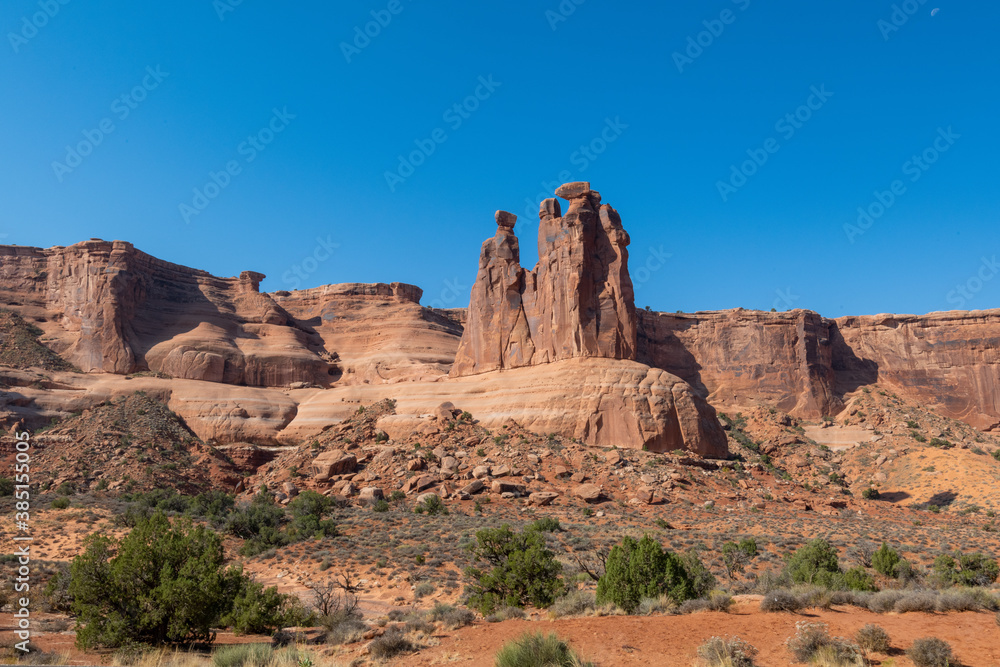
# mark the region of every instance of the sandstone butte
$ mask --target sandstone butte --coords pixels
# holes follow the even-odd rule
[[[539,263],[530,271],[520,266],[514,214],[497,212],[495,235],[483,244],[468,309],[437,310],[420,306],[421,289],[405,284],[341,284],[291,292],[260,293],[261,273],[245,272],[237,278],[222,278],[154,258],[121,241],[90,240],[67,247],[37,248],[0,245],[0,306],[17,312],[44,332],[39,340],[84,373],[48,371],[43,382],[32,371],[8,369],[0,399],[0,416],[8,427],[21,421],[30,428],[120,395],[144,390],[179,414],[199,437],[219,443],[296,444],[366,405],[388,397],[397,399],[397,414],[381,424],[389,434],[432,427],[434,409],[449,401],[493,429],[512,419],[532,431],[575,437],[590,445],[664,450],[684,448],[706,457],[726,457],[727,445],[713,408],[738,409],[767,403],[800,418],[815,419],[841,411],[845,394],[874,381],[934,411],[987,431],[1000,429],[1000,310],[829,318],[804,310],[773,313],[741,310],[676,314],[636,311],[628,268],[628,236],[618,215],[587,183],[570,183],[555,193],[569,202],[565,215],[557,198],[543,201],[540,212]]]

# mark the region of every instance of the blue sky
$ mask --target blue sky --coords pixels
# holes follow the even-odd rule
[[[620,213],[632,239],[631,262],[637,305],[662,310],[809,308],[827,316],[1000,307],[998,160],[998,3],[940,0],[815,2],[744,0],[636,4],[591,0],[480,2],[401,0],[271,3],[230,0],[142,3],[65,0],[7,0],[0,8],[0,118],[0,242],[35,246],[68,245],[91,237],[128,240],[155,256],[225,276],[252,269],[268,274],[267,291],[342,282],[410,282],[423,287],[425,305],[466,306],[481,242],[493,234],[495,209],[517,212],[523,265],[536,262],[537,200],[564,180],[589,180]]]

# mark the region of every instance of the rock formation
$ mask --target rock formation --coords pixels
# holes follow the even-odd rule
[[[519,245],[514,230],[517,216],[500,210],[496,214],[497,232],[482,245],[477,276],[472,291],[466,324],[450,376],[457,378],[576,360],[635,360],[637,355],[637,323],[631,279],[628,272],[628,235],[617,212],[583,181],[562,185],[555,193],[571,202],[564,216],[557,198],[543,201],[540,208],[539,263],[531,272],[520,266]],[[728,452],[726,438],[711,407],[682,380],[661,370],[635,363],[613,379],[605,375],[603,388],[585,410],[566,412],[572,424],[565,424],[560,432],[570,432],[590,444],[642,447],[651,451],[686,449],[709,457],[725,457]],[[587,396],[587,386],[569,383],[581,396]],[[592,364],[583,368],[604,369],[604,364]]]
[[[482,245],[477,278],[472,290],[466,327],[450,374],[455,377],[581,357],[636,359],[636,318],[632,286],[627,267],[629,238],[616,211],[607,204],[601,205],[601,195],[584,182],[564,185],[555,193],[571,202],[565,216],[556,198],[541,202],[538,243],[539,261],[533,272],[520,267],[519,245],[514,230],[516,215],[500,211],[496,212],[497,234]]]

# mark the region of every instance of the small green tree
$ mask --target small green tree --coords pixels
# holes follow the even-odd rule
[[[745,570],[746,566],[756,557],[757,551],[757,546],[756,541],[752,538],[747,538],[738,543],[730,541],[725,543],[722,548],[722,556],[723,562],[730,580],[733,580],[737,574]]]
[[[823,585],[831,581],[832,575],[841,573],[836,550],[824,539],[814,539],[796,551],[789,560],[786,567],[789,574],[795,583],[806,583]]]
[[[334,504],[334,500],[311,490],[307,490],[302,492],[291,501],[288,506],[292,516],[292,520],[287,530],[288,535],[291,540],[300,540],[315,536],[327,536],[332,537],[337,535],[337,530],[333,521],[325,518]]]
[[[560,578],[562,566],[546,546],[544,535],[537,529],[528,528],[520,533],[513,532],[508,524],[504,524],[500,528],[477,530],[475,543],[468,547],[476,564],[465,569],[465,575],[471,580],[466,590],[469,594],[468,604],[485,615],[502,606],[522,607],[529,604],[542,608],[550,606],[564,586]]]
[[[85,552],[73,560],[69,592],[73,599],[72,608],[78,618],[77,643],[83,649],[94,647],[116,647],[131,643],[161,644],[213,640],[211,628],[230,607],[243,579],[239,570],[222,568],[224,560],[221,539],[205,527],[194,527],[185,519],[174,528],[162,512],[143,520],[120,542],[105,536],[91,535],[85,542]]]
[[[232,627],[236,634],[270,634],[283,627],[303,624],[307,619],[307,614],[299,601],[294,595],[278,593],[275,587],[266,588],[261,584],[246,577],[242,577],[241,585],[233,601],[232,608],[220,618],[223,625]]]
[[[895,550],[888,546],[884,541],[881,546],[872,556],[872,567],[878,572],[886,576],[895,578],[897,575],[897,568],[901,560],[899,553]]]
[[[680,557],[686,573],[692,584],[692,594],[694,598],[699,598],[707,596],[715,587],[716,583],[716,578],[704,564],[700,558],[697,549],[690,549]]]
[[[605,573],[598,582],[596,600],[599,605],[608,602],[616,604],[628,613],[633,613],[643,598],[656,598],[665,594],[678,603],[695,598],[694,587],[681,559],[670,551],[664,551],[659,543],[646,534],[639,542],[629,536],[613,548],[607,560]]]

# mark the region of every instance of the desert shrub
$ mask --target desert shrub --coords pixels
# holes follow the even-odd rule
[[[368,627],[364,622],[362,616],[356,609],[356,598],[352,598],[350,603],[337,609],[330,613],[320,617],[319,621],[326,631],[325,641],[329,644],[338,645],[352,643],[361,640]]]
[[[894,606],[893,611],[897,613],[920,612],[934,612],[937,607],[937,597],[933,592],[927,591],[908,591],[901,596]]]
[[[300,540],[312,537],[333,537],[337,535],[337,530],[333,521],[324,518],[334,506],[334,500],[311,490],[307,490],[302,492],[291,501],[288,506],[292,519],[287,529],[288,536],[291,541]]]
[[[539,633],[526,633],[519,638],[506,643],[495,656],[495,667],[582,667],[592,664],[583,661],[571,650],[567,643],[558,638],[556,634],[543,635]]]
[[[70,503],[69,498],[64,496],[54,499],[51,505],[53,509],[65,509],[69,507]]]
[[[722,548],[722,560],[728,576],[730,580],[734,580],[736,575],[745,570],[746,566],[757,556],[757,546],[756,541],[752,538],[747,538],[738,543],[730,541],[725,543]]]
[[[469,606],[486,615],[503,605],[512,606],[523,606],[529,604],[542,608],[550,606],[564,586],[560,578],[562,566],[546,546],[544,536],[537,530],[527,529],[520,533],[513,532],[508,524],[504,524],[500,528],[477,530],[475,543],[468,547],[477,565],[485,565],[482,569],[474,565],[466,568],[465,573],[470,582],[467,588]]]
[[[916,667],[949,667],[952,663],[953,654],[950,644],[938,638],[931,637],[916,639],[906,653]]]
[[[594,594],[588,591],[580,590],[573,590],[556,600],[549,609],[551,615],[556,618],[571,616],[579,616],[591,611],[595,608],[596,603]]]
[[[796,634],[786,641],[786,646],[793,656],[796,662],[808,663],[813,661],[832,667],[863,667],[864,663],[860,648],[841,638],[829,637],[827,625],[822,623],[798,622],[796,626]]]
[[[868,609],[875,613],[882,614],[892,612],[897,602],[905,595],[904,592],[897,590],[884,590],[872,595],[868,601]]]
[[[784,589],[776,589],[765,594],[760,605],[760,610],[764,612],[780,612],[787,611],[794,612],[803,608],[803,604],[798,597],[789,591]]]
[[[274,650],[270,645],[262,644],[236,644],[220,647],[214,651],[212,657],[213,667],[268,667],[274,655]]]
[[[280,594],[275,587],[265,588],[263,585],[244,577],[233,601],[231,610],[220,619],[223,626],[231,626],[236,634],[270,634],[283,627],[303,624],[307,614],[296,596],[288,594]]]
[[[787,570],[793,582],[825,585],[823,581],[831,581],[832,575],[841,573],[838,561],[837,553],[830,543],[822,539],[814,539],[796,551],[788,561]]]
[[[522,619],[526,617],[526,613],[522,608],[518,607],[506,606],[506,605],[496,609],[494,612],[485,618],[486,621],[492,623],[501,622],[513,619]]]
[[[733,603],[732,597],[725,593],[717,592],[705,598],[701,598],[692,600],[687,600],[678,607],[678,613],[684,614],[705,611],[713,611],[728,612]]]
[[[597,605],[610,602],[620,607],[628,613],[634,612],[642,598],[656,598],[665,594],[678,603],[694,598],[694,586],[681,559],[671,552],[663,550],[660,544],[647,535],[638,541],[626,536],[622,543],[613,547],[607,560],[605,573],[598,582],[596,597]]]
[[[992,584],[1000,575],[1000,567],[994,559],[988,558],[981,553],[965,554],[956,552],[954,556],[948,555],[942,555],[935,559],[933,567],[936,576],[945,584],[971,586],[982,586]]]
[[[534,521],[529,527],[540,532],[558,532],[562,530],[559,520],[552,517],[544,517]]]
[[[755,647],[738,637],[712,637],[698,648],[697,652],[705,667],[755,667],[754,659],[759,651]]]
[[[6,477],[0,477],[0,497],[14,496],[15,484],[14,480]]]
[[[411,652],[414,648],[413,644],[397,629],[391,629],[373,640],[369,646],[370,655],[379,660],[385,660],[406,652]]]
[[[980,599],[969,589],[942,590],[937,594],[936,610],[940,612],[959,611],[979,611],[983,609]]]
[[[873,487],[866,487],[862,492],[862,497],[867,500],[875,500],[879,499],[880,495],[879,491]]]
[[[242,572],[235,568],[223,569],[224,557],[221,538],[208,528],[192,526],[188,519],[172,525],[164,514],[158,513],[139,524],[120,541],[94,534],[86,539],[84,552],[72,561],[69,590],[73,598],[72,609],[82,626],[77,633],[77,644],[84,649],[92,647],[117,647],[132,643],[162,644],[168,642],[208,641],[212,638],[211,628],[218,624],[220,617],[232,611],[234,599],[244,580]]]
[[[838,577],[834,577],[832,588],[840,589],[845,588],[848,590],[864,592],[874,592],[878,590],[873,578],[869,573],[862,568],[857,567],[850,569],[843,573],[842,580]]]
[[[272,547],[283,546],[289,542],[288,536],[280,529],[285,520],[285,512],[273,502],[273,497],[262,492],[255,495],[252,501],[248,504],[237,507],[229,516],[226,526],[227,532],[246,541],[240,551],[245,555],[255,555],[263,552]]]
[[[431,494],[422,502],[417,504],[414,508],[414,512],[421,514],[425,513],[429,515],[448,515],[448,510],[441,498],[435,494]]]
[[[883,628],[875,624],[867,624],[859,629],[855,636],[856,643],[865,651],[883,653],[887,653],[891,647],[889,635]]]
[[[792,585],[791,576],[784,570],[777,571],[773,570],[768,570],[758,574],[754,587],[754,591],[760,594],[766,594],[774,590],[788,588]]]
[[[865,609],[868,608],[871,596],[870,593],[851,590],[845,590],[841,591],[831,591],[829,595],[830,605],[849,605]]]
[[[656,598],[643,598],[636,609],[635,614],[645,616],[657,614],[663,614],[671,611],[676,607],[675,603],[669,597],[663,596]],[[694,600],[688,600],[683,604],[686,605],[695,602]]]
[[[884,541],[881,546],[872,556],[872,566],[878,573],[894,578],[898,575],[896,570],[901,558],[898,552],[887,545]]]
[[[414,590],[414,595],[415,599],[420,599],[432,594],[437,589],[434,583],[425,581],[417,584]]]
[[[475,618],[474,613],[467,609],[463,609],[444,603],[438,603],[432,609],[429,615],[429,619],[434,622],[440,622],[447,630],[452,630],[470,625],[474,622]]]
[[[698,552],[694,549],[690,549],[680,557],[686,573],[692,584],[692,593],[693,597],[698,598],[704,597],[710,593],[716,586],[716,578],[700,559]],[[754,553],[756,553],[756,543],[753,542]]]
[[[390,507],[389,503],[384,498],[380,498],[372,504],[372,511],[379,513],[389,512]]]

